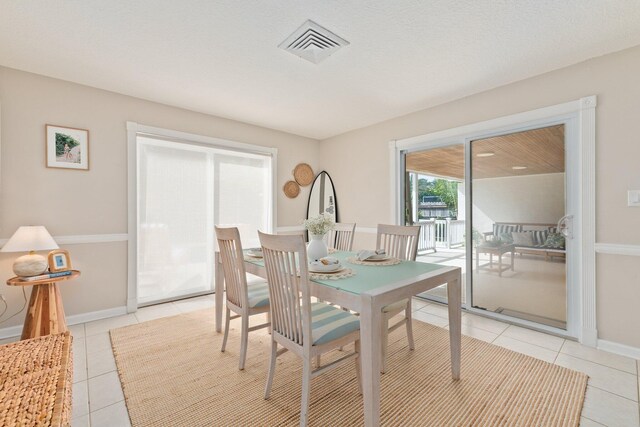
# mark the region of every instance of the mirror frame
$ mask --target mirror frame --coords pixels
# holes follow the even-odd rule
[[[311,199],[312,193],[313,195],[313,190],[318,180],[322,174],[325,174],[328,179],[330,184],[333,191],[335,208],[335,223],[339,222],[339,213],[337,196],[334,184],[332,179],[328,172],[324,171],[319,172],[314,179],[312,185],[311,183],[311,188],[308,199],[307,206],[306,218],[309,219],[309,211]]]

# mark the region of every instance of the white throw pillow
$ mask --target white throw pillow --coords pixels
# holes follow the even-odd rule
[[[531,232],[513,232],[512,234],[511,232],[513,239],[513,244],[517,246],[532,246],[534,245],[533,238],[533,233]]]

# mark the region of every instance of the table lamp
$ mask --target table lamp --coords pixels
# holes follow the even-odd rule
[[[13,268],[14,273],[18,276],[24,277],[35,276],[43,273],[47,270],[48,264],[47,259],[43,256],[35,253],[34,251],[51,250],[60,248],[44,226],[21,226],[0,250],[0,252],[29,252],[28,255],[21,256],[14,261]]]

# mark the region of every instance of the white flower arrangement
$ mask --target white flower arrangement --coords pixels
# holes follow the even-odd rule
[[[335,227],[335,223],[333,219],[330,215],[324,213],[314,217],[310,218],[302,222],[303,226],[313,235],[324,235]]]

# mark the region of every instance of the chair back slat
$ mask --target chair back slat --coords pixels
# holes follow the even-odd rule
[[[240,308],[248,308],[248,292],[246,278],[246,272],[244,266],[244,257],[239,232],[237,228],[221,228],[216,226],[215,229],[224,274],[227,300]]]
[[[272,235],[259,232],[267,276],[271,311],[272,330],[301,346],[305,345],[305,337],[310,337],[306,341],[310,341],[311,333],[311,305],[308,278],[308,270],[306,262],[299,262],[299,260],[307,260],[306,248],[303,237],[299,235]]]
[[[415,261],[417,254],[418,243],[420,230],[420,226],[403,226],[378,224],[377,235],[376,249],[385,249],[387,255],[404,260],[410,260]]]
[[[335,228],[331,231],[328,242],[329,246],[334,248],[339,251],[351,251],[352,249],[355,232],[356,223],[336,223]]]

